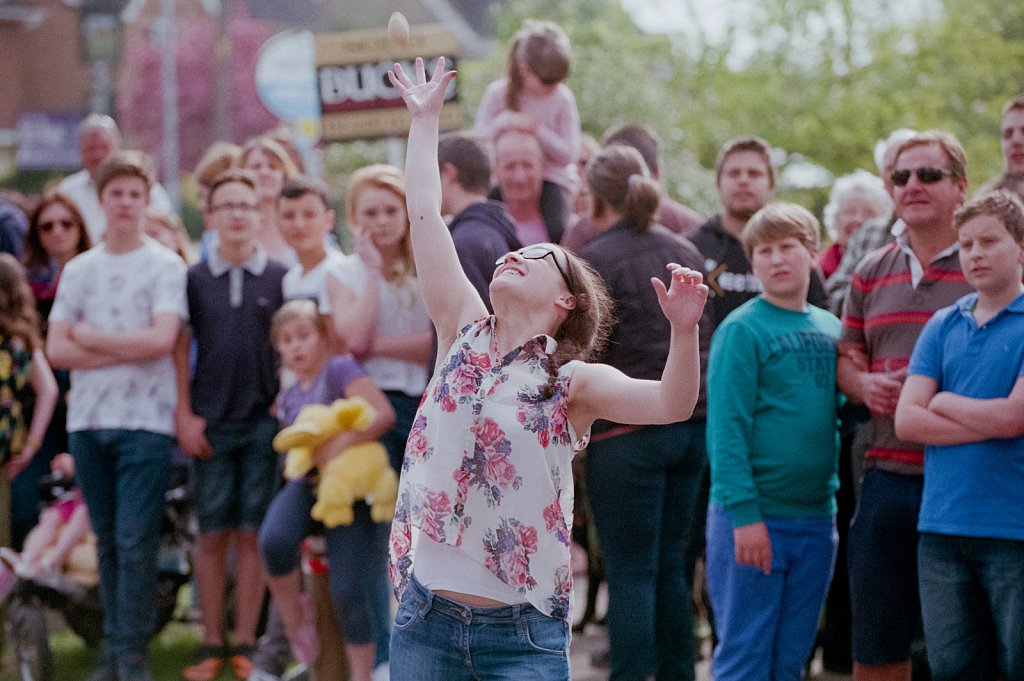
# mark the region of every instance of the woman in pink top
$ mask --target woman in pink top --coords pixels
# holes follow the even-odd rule
[[[571,203],[579,188],[580,180],[574,164],[579,151],[581,134],[579,115],[573,92],[563,83],[570,71],[571,51],[568,37],[560,27],[552,22],[527,20],[511,42],[507,62],[507,76],[490,84],[483,95],[477,113],[475,129],[494,142],[502,131],[512,128],[536,136],[543,154],[544,188],[540,206],[552,240],[557,242],[569,216]]]
[[[445,73],[443,57],[428,82],[419,58],[415,84],[397,65],[389,77],[412,113],[407,159],[408,203],[413,249],[425,303],[436,328],[441,352],[408,441],[390,543],[390,570],[401,600],[392,634],[390,671],[395,679],[523,678],[568,680],[572,582],[569,557],[572,492],[571,457],[585,442],[592,423],[599,418],[635,424],[671,423],[688,418],[696,401],[699,381],[697,324],[708,294],[699,273],[670,262],[671,288],[652,278],[661,307],[671,326],[671,345],[661,380],[635,380],[608,365],[586,363],[608,324],[608,298],[598,275],[582,261],[554,244],[536,244],[501,257],[489,288],[495,313],[491,316],[462,270],[440,210],[441,189],[437,158],[438,123],[443,94],[454,73]]]

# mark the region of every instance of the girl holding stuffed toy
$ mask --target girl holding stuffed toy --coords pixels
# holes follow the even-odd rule
[[[671,343],[660,380],[636,380],[609,366],[584,362],[599,344],[610,322],[609,298],[597,274],[579,258],[553,244],[536,244],[501,257],[489,288],[495,313],[491,316],[462,270],[440,210],[441,187],[437,159],[438,122],[444,93],[454,76],[440,59],[429,81],[421,59],[416,61],[415,83],[397,64],[389,77],[412,114],[407,160],[408,203],[414,255],[424,298],[437,332],[441,353],[409,437],[390,542],[390,570],[400,601],[391,640],[391,678],[399,679],[527,678],[569,679],[569,641],[572,582],[568,550],[573,498],[570,462],[597,418],[631,424],[661,424],[687,420],[695,405],[699,386],[698,324],[708,292],[699,273],[669,262],[670,287],[655,277],[651,281],[671,330]]]
[[[362,397],[377,411],[367,430],[342,432],[317,449],[312,456],[318,470],[350,446],[379,439],[394,424],[394,413],[387,399],[351,355],[333,356],[326,325],[312,300],[288,301],[273,317],[270,337],[286,368],[293,371],[298,380],[280,392],[277,401],[278,417],[284,427],[291,425],[302,407],[308,404],[329,404],[340,398]],[[331,598],[344,634],[347,660],[352,681],[370,681],[377,657],[376,643],[388,628],[386,562],[386,525],[372,522],[368,505],[356,502],[354,523],[325,529]],[[312,603],[301,593],[299,564],[301,539],[312,533],[317,523],[309,516],[315,501],[315,478],[312,474],[286,483],[272,502],[260,530],[259,543],[271,594],[278,608],[295,657],[310,665],[319,653]]]

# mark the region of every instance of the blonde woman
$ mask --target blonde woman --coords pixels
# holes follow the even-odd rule
[[[262,227],[259,236],[259,241],[269,258],[291,267],[298,262],[296,254],[287,243],[281,233],[278,224],[277,200],[286,181],[299,174],[298,170],[288,153],[279,143],[268,137],[257,137],[250,140],[244,145],[237,165],[253,173],[256,178]]]

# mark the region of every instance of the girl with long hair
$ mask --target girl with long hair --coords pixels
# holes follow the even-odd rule
[[[10,546],[10,483],[31,461],[41,445],[57,400],[57,385],[45,356],[34,299],[21,264],[10,254],[0,252],[0,546]]]
[[[438,123],[443,94],[455,73],[445,71],[442,57],[429,81],[419,58],[414,83],[397,64],[390,78],[412,114],[407,161],[410,191],[407,198],[417,270],[442,351],[408,441],[390,544],[392,577],[401,600],[392,635],[391,676],[404,679],[515,678],[570,679],[568,651],[572,578],[568,555],[572,505],[571,457],[585,442],[592,423],[599,418],[638,424],[668,423],[688,419],[697,398],[699,377],[697,325],[708,293],[699,273],[670,262],[671,285],[652,279],[662,311],[671,324],[671,345],[660,380],[636,380],[607,365],[586,363],[599,344],[610,319],[608,299],[598,275],[581,260],[553,244],[536,244],[502,256],[491,283],[492,316],[462,271],[440,209],[441,187],[437,159]]]

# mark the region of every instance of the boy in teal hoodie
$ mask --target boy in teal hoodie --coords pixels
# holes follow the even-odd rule
[[[837,543],[834,520],[838,449],[835,368],[840,320],[806,302],[819,234],[818,221],[801,206],[771,203],[753,216],[743,231],[742,241],[753,270],[764,286],[764,292],[732,312],[717,330],[712,341],[708,372],[708,450],[712,484],[707,527],[707,573],[719,642],[711,668],[714,680],[799,679],[811,649],[832,573]]]

